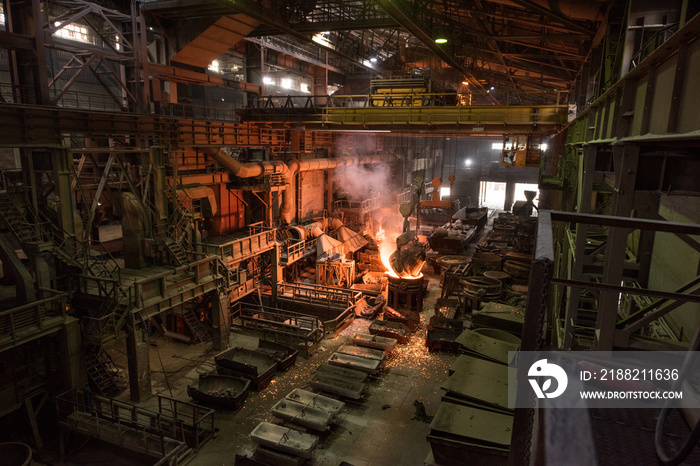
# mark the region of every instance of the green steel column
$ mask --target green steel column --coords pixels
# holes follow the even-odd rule
[[[79,320],[73,317],[67,316],[63,324],[59,342],[61,354],[60,363],[60,368],[62,388],[66,390],[70,389],[74,389],[82,385],[80,376],[81,372],[81,338]]]
[[[74,213],[73,192],[71,188],[71,181],[70,177],[73,160],[72,155],[67,148],[54,149],[52,159],[55,182],[58,188],[58,196],[56,200],[56,208],[59,219],[59,226],[64,231],[66,236],[75,238],[76,232],[76,227]],[[69,239],[69,243],[64,243],[70,251],[75,247],[75,241]]]
[[[611,215],[616,216],[629,217],[632,210],[635,191],[635,185],[639,155],[639,146],[629,144],[612,146],[615,165],[615,192],[613,196]],[[598,302],[598,310],[596,328],[596,351],[608,351],[613,349],[615,337],[619,303],[619,291],[602,290]],[[623,278],[628,238],[630,232],[629,228],[611,228],[608,234],[602,280],[603,284],[619,285]]]

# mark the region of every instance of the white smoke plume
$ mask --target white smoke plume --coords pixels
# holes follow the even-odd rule
[[[369,198],[376,193],[380,193],[383,198],[391,195],[391,171],[389,166],[381,164],[374,164],[363,166],[355,166],[341,167],[335,170],[334,174],[335,186],[343,191],[348,198],[354,200],[364,200]]]

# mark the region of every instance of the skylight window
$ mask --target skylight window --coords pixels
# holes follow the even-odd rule
[[[70,40],[86,43],[89,42],[88,38],[88,34],[87,27],[82,26],[77,24],[68,24],[55,32],[54,35],[58,37],[64,38]],[[59,27],[62,23],[58,22],[54,22],[54,27]]]

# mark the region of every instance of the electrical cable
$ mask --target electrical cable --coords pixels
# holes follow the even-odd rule
[[[683,462],[690,454],[697,444],[700,439],[700,421],[697,422],[690,434],[685,440],[681,448],[671,456],[669,457],[662,444],[663,427],[670,411],[671,399],[667,399],[658,417],[655,430],[655,448],[658,459],[665,466],[676,466]],[[696,333],[692,343],[686,356],[677,381],[673,386],[673,390],[679,390],[693,365],[694,359],[694,353],[700,349],[700,327]]]

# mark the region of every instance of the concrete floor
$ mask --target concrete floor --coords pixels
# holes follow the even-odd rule
[[[386,367],[378,377],[368,383],[368,390],[363,403],[347,407],[331,430],[322,436],[311,463],[317,465],[339,465],[344,461],[353,465],[423,465],[430,448],[425,438],[429,428],[428,422],[412,419],[416,412],[414,400],[422,401],[429,416],[437,411],[443,391],[439,388],[456,356],[448,353],[429,353],[424,344],[425,326],[433,313],[433,306],[440,293],[438,276],[426,274],[429,284],[421,320],[421,327],[406,345],[398,345]],[[236,454],[252,454],[256,446],[249,440],[249,433],[262,421],[276,421],[269,411],[271,407],[293,389],[307,387],[307,382],[318,366],[325,363],[334,350],[349,341],[356,332],[366,332],[370,321],[357,319],[337,337],[323,340],[318,352],[309,358],[299,357],[295,366],[285,373],[278,373],[270,385],[261,392],[251,391],[241,408],[232,412],[216,410],[215,422],[218,432],[189,464],[193,466],[233,465]],[[215,370],[214,355],[210,344],[189,345],[158,338],[150,349],[153,393],[190,401],[186,393],[187,385],[196,385],[199,374]],[[231,345],[255,346],[255,339],[234,330],[231,336]],[[142,405],[147,408],[155,406],[156,396]]]

